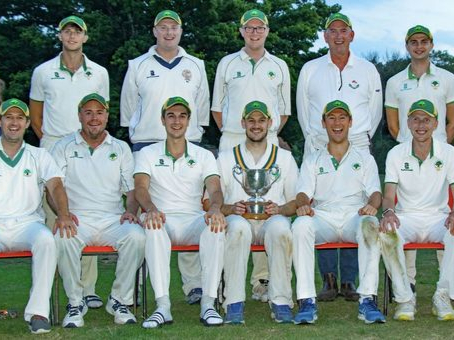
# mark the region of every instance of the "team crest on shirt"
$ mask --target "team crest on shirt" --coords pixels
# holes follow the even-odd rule
[[[78,151],[74,151],[73,155],[69,156],[69,158],[77,158],[82,159],[83,157],[78,155]]]
[[[348,85],[349,87],[353,89],[357,89],[360,85],[356,80],[352,80]]]
[[[149,74],[150,72],[149,76],[145,77],[148,78],[156,78],[160,76],[158,75],[156,75],[154,70],[150,70]]]
[[[190,168],[192,168],[196,165],[196,161],[194,159],[190,158],[191,159],[188,159],[187,163]]]
[[[118,158],[118,154],[116,153],[112,153],[108,156],[109,160],[114,161]]]
[[[165,164],[165,162],[163,158],[160,158],[157,164],[155,164],[155,167],[169,167],[169,165],[167,164]]]
[[[236,73],[237,74],[233,76],[233,79],[236,79],[245,77],[245,74],[242,74],[241,71],[237,71]]]
[[[92,76],[92,72],[88,71],[87,72],[86,70],[85,75],[89,80]]]
[[[408,91],[413,89],[413,87],[409,84],[405,82],[406,83],[403,83],[401,88],[400,91]]]
[[[32,174],[31,170],[29,169],[24,169],[23,174],[25,177],[30,177]]]
[[[190,70],[186,69],[185,68],[182,72],[182,75],[184,79],[187,83],[191,81],[192,77],[192,72]]]
[[[354,163],[352,166],[353,170],[357,171],[361,169],[361,164],[357,163]]]
[[[401,171],[413,171],[413,170],[410,166],[408,162],[404,162],[403,168],[401,168]]]
[[[272,80],[276,77],[276,75],[273,71],[269,71],[268,73],[268,77]]]
[[[439,88],[440,84],[438,81],[434,80],[431,84],[432,88],[437,89]]]
[[[54,72],[54,76],[50,79],[65,79],[65,77],[60,76],[59,72]]]
[[[324,167],[319,167],[317,175],[321,175],[329,173],[325,171]]]
[[[439,161],[436,161],[434,165],[436,170],[439,171],[443,168],[443,162],[441,160],[437,160]]]

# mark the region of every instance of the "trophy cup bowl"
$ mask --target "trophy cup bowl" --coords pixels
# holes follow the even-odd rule
[[[250,196],[246,203],[246,213],[242,215],[247,219],[251,219],[262,220],[266,219],[270,216],[265,213],[265,208],[268,203],[263,197],[268,192],[271,187],[280,177],[280,170],[278,166],[273,165],[268,169],[242,169],[239,165],[235,165],[232,170],[233,177],[242,187],[245,192]],[[241,175],[241,181],[237,178]]]

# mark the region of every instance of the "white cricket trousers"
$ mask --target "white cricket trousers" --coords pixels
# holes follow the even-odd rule
[[[223,260],[225,236],[223,232],[213,233],[205,222],[204,215],[200,214],[191,215],[185,214],[166,214],[166,219],[164,227],[160,229],[145,229],[146,238],[145,251],[145,256],[149,272],[151,282],[155,295],[155,299],[165,296],[169,296],[171,245],[190,245],[199,244],[199,254],[202,270],[202,287],[203,295],[216,298],[223,267]]]
[[[77,235],[69,239],[65,236],[61,238],[59,232],[55,236],[58,254],[58,269],[63,281],[64,287],[70,304],[74,306],[79,305],[83,297],[83,288],[80,277],[81,275],[81,252],[85,246],[111,246],[118,251],[118,258],[116,268],[116,277],[112,285],[111,296],[125,305],[131,305],[133,302],[133,296],[136,270],[141,266],[144,258],[145,236],[143,229],[140,225],[127,222],[120,224],[120,215],[112,215],[104,218],[88,217],[78,215],[79,221],[79,226],[77,229]]]
[[[227,220],[226,242],[224,259],[225,293],[226,299],[224,303],[225,310],[229,304],[245,301],[245,284],[247,272],[247,265],[249,257],[251,243],[265,246],[270,274],[268,289],[269,300],[273,303],[279,305],[288,305],[293,307],[291,282],[292,274],[291,268],[292,264],[292,236],[290,219],[281,215],[275,215],[264,221],[248,220],[238,215],[228,215]]]
[[[445,247],[445,252],[440,267],[440,271],[439,280],[437,284],[437,289],[446,289],[449,293],[451,299],[454,299],[454,237],[447,230],[444,224],[448,214],[444,213],[403,213],[397,214],[401,226],[397,229],[397,233],[381,233],[380,237],[382,244],[382,251],[385,264],[392,281],[395,298],[396,302],[406,302],[411,299],[412,293],[409,287],[409,280],[405,270],[405,261],[403,247],[404,243],[415,242],[419,243],[432,242],[442,242]]]
[[[378,238],[378,219],[374,216],[360,216],[356,213],[347,217],[342,221],[336,216],[325,211],[315,210],[315,214],[313,217],[305,216],[298,217],[294,222],[292,226],[293,238],[293,260],[297,281],[297,299],[314,298],[316,294],[314,276],[314,245],[332,242],[349,242],[358,243],[359,285],[357,292],[361,295],[376,295],[379,281],[379,271],[380,249]]]
[[[35,221],[26,221],[18,219],[10,219],[6,220],[0,220],[0,251],[31,251],[33,255],[32,260],[32,285],[30,293],[30,297],[24,313],[24,318],[28,323],[33,315],[39,315],[49,319],[50,305],[49,299],[51,295],[53,280],[56,268],[56,245],[51,231],[42,223]]]

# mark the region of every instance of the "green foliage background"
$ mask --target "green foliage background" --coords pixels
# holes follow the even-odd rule
[[[0,78],[7,82],[4,98],[17,97],[27,102],[31,75],[34,67],[58,54],[61,49],[57,36],[57,24],[63,18],[72,14],[80,16],[87,22],[89,39],[83,49],[90,59],[106,67],[109,71],[111,86],[111,112],[108,129],[116,137],[127,140],[127,130],[119,126],[119,97],[128,59],[132,59],[146,52],[154,43],[152,26],[155,15],[166,7],[177,11],[183,19],[184,32],[181,43],[187,52],[205,60],[209,83],[213,85],[217,63],[224,56],[239,50],[245,44],[238,32],[240,15],[250,8],[258,8],[267,13],[270,21],[270,32],[266,46],[267,50],[285,60],[290,68],[292,87],[292,116],[281,134],[291,144],[296,160],[301,161],[304,140],[296,118],[295,95],[297,78],[304,63],[327,52],[326,47],[316,52],[309,51],[330,14],[341,9],[339,5],[329,6],[322,0],[267,0],[263,1],[185,0],[171,1],[107,0],[103,1],[87,0],[82,1],[60,0],[35,1],[31,0],[0,0]],[[396,54],[387,57],[386,61],[381,61],[373,50],[367,58],[375,63],[381,75],[384,86],[388,78],[404,68],[409,63],[408,59]],[[375,155],[382,173],[386,153],[394,143],[388,133],[385,124],[374,136]],[[434,63],[450,70],[454,70],[454,58],[445,51],[434,51],[433,56]],[[218,145],[219,132],[212,120],[203,140],[208,144]],[[36,138],[30,128],[26,138],[29,143],[37,144]]]

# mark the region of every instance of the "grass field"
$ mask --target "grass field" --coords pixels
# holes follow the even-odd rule
[[[248,298],[245,311],[246,326],[225,326],[214,328],[203,327],[199,320],[199,306],[190,306],[185,303],[178,272],[176,268],[176,255],[172,256],[172,275],[171,295],[174,324],[155,330],[143,330],[140,325],[142,320],[139,316],[139,324],[135,325],[118,326],[113,323],[113,317],[107,314],[103,308],[89,311],[85,318],[85,327],[80,329],[64,329],[59,326],[54,327],[50,334],[37,336],[41,338],[58,339],[131,339],[160,338],[179,339],[183,338],[232,339],[320,338],[329,339],[443,339],[454,338],[453,331],[454,322],[440,322],[431,313],[431,297],[434,291],[438,275],[438,267],[435,251],[418,251],[418,274],[417,292],[418,296],[418,311],[415,322],[397,322],[392,319],[394,304],[391,305],[386,324],[366,325],[357,319],[357,304],[353,302],[346,302],[339,297],[335,302],[319,303],[319,319],[315,325],[296,326],[292,324],[278,325],[271,320],[268,305],[250,299],[250,288],[247,284]],[[23,311],[28,298],[28,292],[30,288],[30,260],[0,260],[0,276],[2,280],[0,291],[0,309],[17,309],[20,315],[17,319],[0,319],[0,339],[19,339],[32,337],[23,319]],[[100,261],[97,291],[104,299],[108,296],[114,273],[114,263]],[[66,299],[62,286],[60,286],[60,320],[63,316]],[[154,308],[152,290],[149,284],[149,314]],[[379,306],[382,306],[383,297],[381,281],[379,295]],[[319,280],[316,287],[320,287]]]

